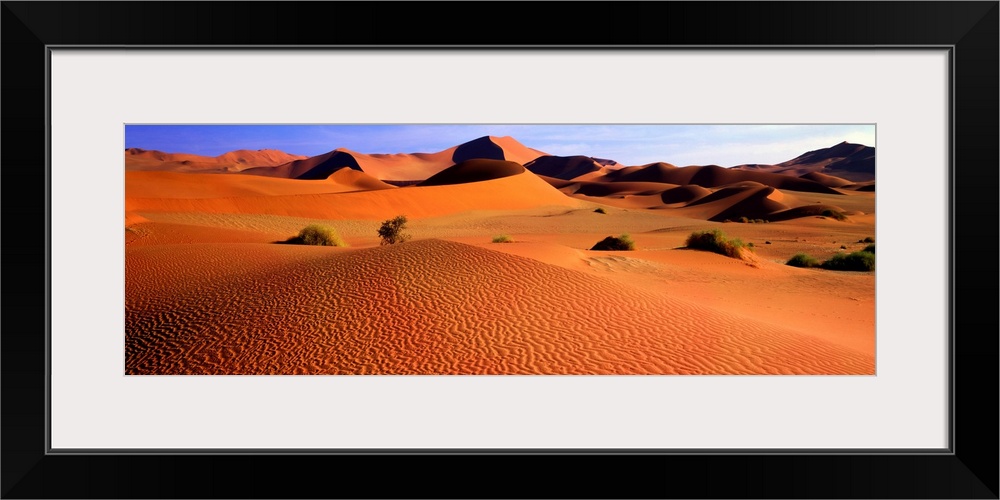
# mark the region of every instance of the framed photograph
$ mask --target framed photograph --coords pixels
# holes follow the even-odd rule
[[[453,44],[451,15],[486,4],[3,2],[4,147],[10,288],[3,344],[3,497],[199,497],[293,498],[312,496],[413,498],[423,496],[773,498],[997,498],[997,322],[995,304],[998,137],[998,2],[581,3],[555,17],[515,3],[487,5],[494,13]],[[518,38],[508,27],[591,26],[554,44]],[[484,485],[472,494],[459,482],[428,480],[428,466]],[[288,480],[316,467],[334,469],[338,479]],[[394,479],[380,484],[346,480],[375,468]],[[558,465],[569,465],[580,478],[552,477]]]

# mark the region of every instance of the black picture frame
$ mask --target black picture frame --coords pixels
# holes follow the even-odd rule
[[[2,10],[2,115],[3,223],[8,237],[1,248],[9,277],[3,293],[2,346],[2,497],[7,498],[452,498],[998,498],[998,334],[997,302],[998,138],[999,2],[561,2],[544,11],[537,3],[440,2],[3,2]],[[46,207],[48,47],[169,46],[257,47],[411,46],[501,46],[690,47],[950,47],[952,66],[952,273],[952,445],[947,453],[634,454],[630,453],[374,453],[357,455],[198,453],[49,454],[46,437],[47,391],[48,260]],[[454,25],[444,12],[468,21],[473,28]],[[364,480],[380,474],[384,481]]]

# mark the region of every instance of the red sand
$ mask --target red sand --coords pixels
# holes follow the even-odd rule
[[[665,164],[618,170],[601,167],[589,180],[541,178],[520,166],[537,153],[505,138],[491,138],[425,156],[412,172],[432,178],[428,185],[397,188],[380,181],[378,161],[386,168],[417,155],[357,157],[361,170],[314,162],[264,168],[326,173],[314,181],[277,176],[130,171],[126,173],[126,374],[873,374],[875,370],[875,274],[791,268],[783,262],[800,251],[822,259],[864,247],[858,240],[874,234],[875,193],[843,185],[830,192],[789,191],[747,180],[714,187],[620,177],[685,170]],[[743,260],[683,248],[688,233],[715,227],[756,246]],[[350,248],[277,245],[311,222],[336,227]],[[400,245],[379,246],[375,230],[382,219],[407,214],[414,240]],[[636,251],[602,252],[587,250],[604,236],[631,233]],[[795,218],[764,224],[720,223],[708,219],[758,212],[778,217],[793,210]],[[473,160],[437,168],[449,155],[500,152],[505,159]],[[831,207],[848,215],[842,222],[819,214]],[[513,243],[490,243],[499,234],[511,235]],[[825,189],[835,182],[811,175]]]

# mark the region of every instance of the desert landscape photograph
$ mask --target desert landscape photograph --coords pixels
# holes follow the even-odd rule
[[[876,374],[876,158],[874,125],[130,125],[124,128],[125,375],[869,375]]]

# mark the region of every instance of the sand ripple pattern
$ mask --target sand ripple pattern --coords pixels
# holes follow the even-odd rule
[[[398,245],[355,250],[254,244],[153,246],[130,249],[126,256],[126,374],[874,374],[874,358],[808,336],[692,304],[665,294],[649,292],[614,281],[492,250],[441,240],[422,240]]]

